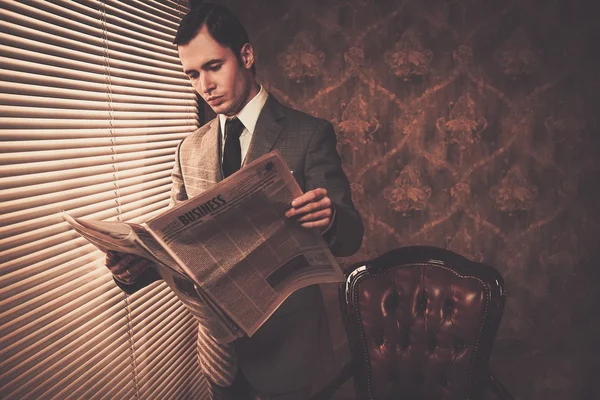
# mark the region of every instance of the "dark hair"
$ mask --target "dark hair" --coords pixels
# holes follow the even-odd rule
[[[244,27],[235,14],[225,6],[209,3],[202,3],[191,7],[193,8],[182,18],[173,42],[176,45],[188,45],[205,25],[213,39],[223,46],[230,48],[240,63],[242,62],[240,53],[243,46],[249,42],[249,37]],[[254,73],[254,64],[251,71]]]

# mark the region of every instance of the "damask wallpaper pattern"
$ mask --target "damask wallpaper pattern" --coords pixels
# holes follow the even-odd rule
[[[258,78],[269,91],[286,104],[332,121],[338,135],[339,150],[353,190],[353,197],[366,225],[365,238],[359,254],[341,261],[345,265],[375,256],[395,247],[416,244],[444,247],[496,267],[507,280],[508,303],[491,363],[497,374],[519,399],[600,399],[600,392],[594,383],[600,363],[597,269],[593,264],[599,252],[600,223],[599,110],[599,47],[593,0],[369,0],[221,1],[231,7],[247,27],[258,57]],[[342,334],[340,321],[333,315],[334,335]]]

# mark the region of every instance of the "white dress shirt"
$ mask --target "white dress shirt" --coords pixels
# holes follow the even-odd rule
[[[244,129],[240,136],[241,154],[242,166],[246,157],[255,128],[259,115],[267,100],[268,95],[261,85],[260,90],[257,95],[244,106],[235,116],[242,122]],[[225,143],[225,124],[227,119],[233,117],[228,117],[222,114],[218,115],[221,131],[221,154],[223,154]]]

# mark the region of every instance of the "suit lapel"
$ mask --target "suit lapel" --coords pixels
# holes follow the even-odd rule
[[[243,164],[249,163],[272,150],[277,139],[283,130],[283,126],[279,121],[284,117],[284,113],[282,107],[275,98],[269,95],[267,100],[258,118],[249,148]]]
[[[220,132],[218,118],[215,118],[209,128],[208,132],[203,136],[200,147],[198,160],[204,165],[208,174],[207,179],[216,182],[222,181],[223,177],[220,160],[219,138]]]

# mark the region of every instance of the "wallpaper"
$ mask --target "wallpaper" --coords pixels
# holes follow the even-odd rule
[[[492,357],[492,367],[501,380],[518,399],[600,399],[600,392],[594,382],[600,363],[597,268],[594,264],[600,246],[598,133],[599,129],[600,82],[597,76],[599,45],[593,1],[539,0],[374,0],[236,1],[225,1],[245,23],[257,54],[258,80],[283,103],[333,122],[338,136],[338,149],[353,190],[353,199],[365,222],[365,237],[359,254],[339,261],[346,265],[373,257],[398,246],[429,245],[447,248],[472,259],[492,265],[505,277],[507,288],[507,305]],[[344,337],[339,317],[332,311],[332,337]],[[327,295],[335,301],[335,287]]]

